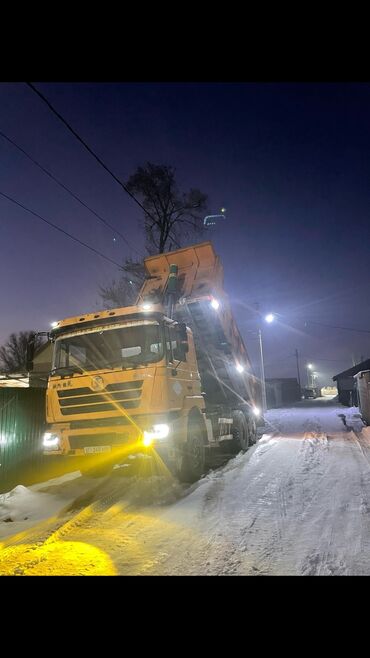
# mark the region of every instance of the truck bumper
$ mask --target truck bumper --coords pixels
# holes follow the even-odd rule
[[[131,454],[147,452],[154,449],[161,453],[165,450],[170,456],[180,435],[178,421],[170,420],[162,414],[147,416],[132,424],[120,427],[111,425],[76,429],[72,424],[53,424],[48,427],[44,440],[44,455],[58,455],[74,457],[90,456],[95,454],[110,455],[114,461],[122,461]]]

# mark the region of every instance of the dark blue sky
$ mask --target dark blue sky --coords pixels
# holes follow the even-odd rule
[[[311,360],[323,381],[352,364],[352,358],[370,357],[370,335],[331,329],[307,321],[370,329],[368,257],[370,202],[370,84],[140,83],[34,83],[123,181],[145,160],[174,165],[182,188],[198,187],[209,195],[211,212],[227,207],[227,221],[205,237],[213,240],[225,266],[226,287],[235,309],[237,320],[257,369],[257,342],[250,332],[256,330],[258,317],[252,309],[257,301],[262,311],[272,310],[280,314],[279,323],[264,328],[266,376],[295,376],[294,348],[302,353],[301,365]],[[14,330],[48,328],[53,320],[99,308],[98,288],[117,276],[117,268],[69,240],[19,208],[0,197],[1,236],[0,343]],[[138,228],[140,209],[95,161],[28,87],[21,83],[1,83],[0,88],[0,128],[141,249],[144,243]],[[91,215],[0,136],[0,189],[118,261],[136,254]]]

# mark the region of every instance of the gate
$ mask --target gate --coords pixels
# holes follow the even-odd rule
[[[33,388],[0,388],[0,493],[8,491],[18,484],[30,484],[40,481],[40,477],[43,470],[44,458],[42,452],[42,437],[45,426],[45,389]]]

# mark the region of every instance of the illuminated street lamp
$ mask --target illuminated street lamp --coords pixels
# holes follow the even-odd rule
[[[313,382],[313,377],[311,373],[311,372],[313,369],[313,364],[309,363],[308,363],[306,367],[307,367],[307,380],[308,388],[312,388],[314,387]]]
[[[259,340],[260,353],[261,363],[261,372],[262,394],[262,404],[263,412],[266,412],[267,408],[266,386],[265,379],[264,358],[263,353],[262,331],[260,327],[258,332]],[[275,318],[274,314],[270,313],[264,318],[267,323],[271,324]]]
[[[208,215],[204,218],[203,222],[206,227],[212,226],[216,225],[218,219],[226,219],[225,215],[226,211],[226,207],[225,209],[224,207],[220,209],[220,214]]]

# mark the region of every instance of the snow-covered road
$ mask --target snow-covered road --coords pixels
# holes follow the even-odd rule
[[[0,498],[0,574],[287,574],[320,575],[370,574],[370,428],[363,428],[356,409],[347,409],[324,400],[302,402],[294,408],[270,411],[264,435],[252,449],[238,456],[191,487],[180,485],[161,472],[142,478],[128,476],[124,469],[117,469],[110,478],[91,482],[74,474],[27,489],[19,487]],[[339,414],[346,414],[346,427]]]

